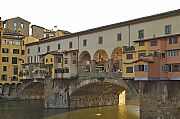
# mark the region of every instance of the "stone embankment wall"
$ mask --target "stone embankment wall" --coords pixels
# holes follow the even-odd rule
[[[140,95],[139,99],[140,105],[140,118],[143,119],[179,119],[180,117],[180,81],[141,81],[139,87],[140,85]]]

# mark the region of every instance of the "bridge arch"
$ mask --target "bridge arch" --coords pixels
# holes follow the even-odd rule
[[[102,49],[97,50],[94,54],[93,59],[94,60],[98,61],[96,62],[107,61],[108,59],[108,55],[106,51]]]
[[[21,94],[23,98],[28,99],[43,99],[44,97],[44,83],[40,82],[30,82],[32,83],[28,83],[28,84],[23,86],[22,89],[22,90]],[[20,87],[21,89],[21,86]]]
[[[0,83],[0,95],[4,94],[3,93],[3,84]]]
[[[9,91],[10,87],[9,89],[10,85],[9,83],[5,83],[3,86],[3,95],[6,96],[4,95],[8,96],[9,95]]]
[[[87,51],[82,51],[79,56],[79,60],[82,61],[90,61],[91,60],[91,56],[89,52]]]
[[[73,87],[69,90],[70,96],[72,94],[77,90],[86,85],[92,84],[95,83],[104,83],[102,82],[106,83],[113,84],[123,88],[125,90],[131,90],[129,86],[127,81],[126,80],[118,79],[104,78],[101,78],[97,79],[88,79],[84,80],[86,79],[82,80],[79,84],[78,82],[78,85],[71,86]]]
[[[11,96],[15,96],[16,94],[16,85],[17,84],[13,83],[11,85],[10,83],[9,90],[9,95]]]
[[[111,57],[113,68],[115,71],[122,70],[122,47],[116,47],[112,52]]]
[[[112,105],[125,104],[125,91],[130,89],[129,88],[127,85],[126,81],[122,80],[117,80],[111,79],[105,78],[107,79],[98,79],[88,80],[82,81],[79,85],[74,88],[72,88],[69,90],[70,98],[70,103],[71,107],[86,107],[97,106],[108,105]]]

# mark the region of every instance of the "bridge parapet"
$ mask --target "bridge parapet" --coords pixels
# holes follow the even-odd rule
[[[80,77],[85,77],[90,79],[93,78],[93,79],[96,78],[122,78],[122,73],[120,72],[82,72],[77,75]]]

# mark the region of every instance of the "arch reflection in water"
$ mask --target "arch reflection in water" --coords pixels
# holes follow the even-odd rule
[[[119,105],[117,106],[109,106],[93,108],[83,109],[73,111],[64,113],[63,114],[52,116],[44,119],[136,119],[140,118],[138,116],[138,112],[139,108],[137,106],[125,105]]]

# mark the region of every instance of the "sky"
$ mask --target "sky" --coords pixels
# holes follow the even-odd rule
[[[19,16],[24,19],[31,22],[31,25],[38,25],[44,27],[48,29],[53,29],[56,25],[58,29],[65,30],[72,32],[76,32],[85,30],[102,26],[116,23],[137,18],[151,15],[164,12],[173,10],[180,9],[180,0],[1,0],[0,5],[0,16],[3,20]]]

